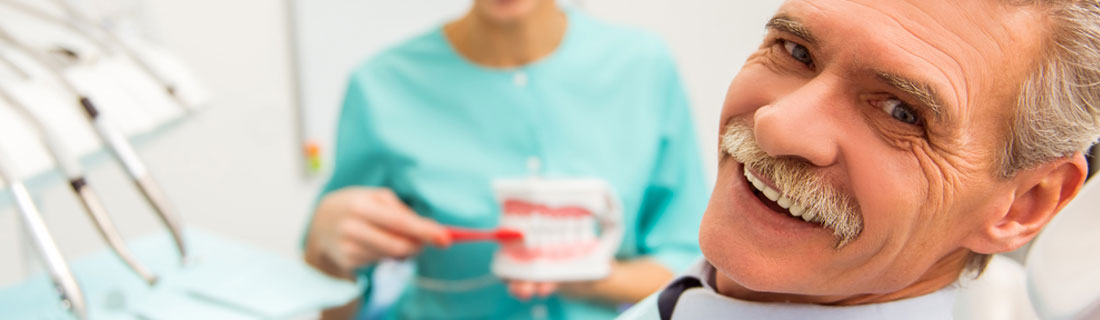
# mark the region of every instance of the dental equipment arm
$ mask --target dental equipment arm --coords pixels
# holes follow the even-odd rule
[[[37,19],[52,23],[62,26],[92,42],[105,52],[115,51],[108,44],[118,47],[123,54],[137,65],[139,69],[163,87],[170,97],[180,106],[188,111],[195,111],[196,107],[184,101],[177,93],[177,85],[158,72],[132,48],[110,31],[100,26],[63,0],[52,1],[63,10],[69,19],[59,18],[16,0],[4,0],[0,3],[14,9],[22,12]],[[85,28],[96,29],[103,39],[95,36]]]
[[[87,312],[84,298],[79,286],[68,265],[49,232],[29,193],[21,180],[17,178],[8,166],[11,162],[5,153],[0,149],[0,176],[7,184],[8,190],[12,197],[24,224],[24,228],[28,231],[45,264],[52,280],[61,295],[62,306],[76,317],[82,319],[86,318]]]
[[[0,26],[0,40],[8,42],[25,53],[46,68],[69,94],[79,103],[83,112],[94,127],[99,137],[115,157],[123,166],[146,200],[150,203],[161,220],[169,230],[178,249],[182,263],[187,263],[188,253],[177,214],[174,207],[170,206],[160,187],[150,175],[145,166],[129,142],[106,117],[103,117],[99,110],[88,96],[80,91],[62,74],[61,67],[37,51],[20,42],[15,38],[4,28]]]
[[[64,175],[73,191],[80,199],[82,204],[95,224],[100,234],[116,254],[136,273],[151,285],[155,283],[157,279],[150,271],[135,259],[126,246],[102,204],[100,199],[86,182],[84,174],[77,157],[73,156],[61,142],[61,137],[54,129],[47,126],[40,116],[10,94],[7,88],[0,86],[0,100],[13,107],[22,114],[38,132],[40,138]],[[30,79],[28,74],[0,55],[0,61],[23,75],[25,79]]]

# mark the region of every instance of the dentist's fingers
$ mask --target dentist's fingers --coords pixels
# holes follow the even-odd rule
[[[512,296],[520,300],[529,300],[535,294],[536,290],[536,286],[534,282],[528,281],[517,280],[509,281],[509,291]]]
[[[559,285],[555,282],[541,282],[521,280],[509,280],[508,283],[510,294],[520,300],[528,300],[534,297],[545,297],[555,293]]]
[[[307,263],[330,275],[344,277],[352,273],[356,268],[373,263],[384,257],[406,258],[418,253],[423,243],[433,243],[437,245],[449,245],[450,240],[442,227],[428,219],[419,217],[409,209],[388,189],[378,188],[349,187],[329,193],[320,201],[311,221],[304,257]]]
[[[413,240],[391,234],[384,230],[370,226],[369,224],[354,220],[338,226],[336,232],[343,235],[339,236],[342,241],[336,245],[329,248],[329,257],[343,270],[352,270],[370,264],[384,257],[405,258],[413,255],[420,250],[420,245]]]
[[[415,255],[420,252],[420,243],[413,239],[406,238],[406,236],[394,233],[381,229],[371,227],[372,231],[363,235],[363,238],[372,243],[371,248],[381,254],[388,257],[405,258]]]
[[[377,259],[377,255],[370,253],[368,249],[358,244],[350,242],[346,242],[334,248],[335,252],[330,252],[328,255],[340,270],[347,270],[349,271],[370,263]]]
[[[364,211],[363,216],[374,224],[391,232],[404,237],[415,239],[422,243],[445,247],[451,245],[451,239],[443,226],[430,219],[419,216],[390,193],[382,193],[377,195],[381,201],[377,206]]]
[[[361,244],[370,250],[382,256],[387,257],[402,259],[413,256],[421,250],[421,245],[416,239],[412,239],[389,231],[384,229],[369,225],[364,225],[363,230],[354,238]]]
[[[558,284],[554,282],[541,282],[535,284],[535,293],[539,296],[544,296],[542,297],[548,296],[554,293],[558,289]]]

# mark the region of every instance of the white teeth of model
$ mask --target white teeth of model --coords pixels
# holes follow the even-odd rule
[[[574,238],[577,242],[584,241],[583,237],[585,225],[583,218],[579,218],[575,220],[573,230]]]
[[[809,222],[815,218],[815,214],[812,212],[804,212],[804,213],[801,217],[804,221]]]
[[[804,213],[804,209],[802,206],[798,205],[794,205],[789,208],[790,213],[794,216],[798,217],[802,215]]]
[[[560,219],[552,218],[554,219],[547,219],[546,223],[547,231],[547,236],[548,237],[544,238],[545,243],[549,243],[555,239],[555,238],[548,235],[560,235],[561,223]]]
[[[597,239],[595,230],[597,230],[597,224],[594,218],[586,221],[585,228],[586,232],[585,233],[585,241]]]
[[[786,196],[782,196],[776,201],[778,202],[779,206],[785,209],[789,209],[791,207],[792,201],[788,198]]]

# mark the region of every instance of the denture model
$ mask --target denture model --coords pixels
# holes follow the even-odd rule
[[[501,209],[500,227],[520,231],[523,235],[523,241],[504,242],[494,258],[493,272],[502,278],[541,281],[577,281],[604,278],[610,271],[610,263],[622,237],[621,212],[618,200],[605,181],[592,179],[520,179],[516,180],[501,180],[494,183]]]

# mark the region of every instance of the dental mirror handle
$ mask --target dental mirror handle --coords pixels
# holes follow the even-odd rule
[[[8,189],[21,216],[25,228],[29,233],[45,264],[48,272],[54,284],[61,295],[62,306],[68,311],[78,318],[83,319],[87,316],[86,304],[80,288],[74,276],[48,230],[28,191],[20,180],[16,180],[13,172],[7,166],[12,162],[0,151],[0,178],[6,180]]]
[[[94,222],[101,236],[108,244],[119,258],[133,271],[148,284],[152,285],[156,283],[158,279],[154,273],[137,260],[125,244],[103,206],[100,199],[92,189],[87,186],[86,180],[82,177],[78,177],[69,181],[71,187],[81,200],[84,207]]]
[[[68,153],[66,149],[62,146],[57,135],[47,132],[46,128],[42,128],[41,121],[31,120],[38,124],[45,137],[47,147],[63,173],[66,177],[72,190],[78,197],[89,216],[93,221],[101,236],[119,258],[147,283],[151,285],[155,283],[157,278],[151,271],[137,260],[125,244],[97,194],[88,185],[81,168],[75,157]]]
[[[45,125],[40,116],[32,111],[25,105],[13,97],[4,89],[0,89],[0,97],[21,112],[25,117],[37,130],[47,149],[68,181],[70,186],[79,199],[103,238],[119,258],[123,260],[129,267],[149,284],[155,284],[156,276],[147,268],[137,261],[126,246],[98,197],[87,184],[83,171],[76,157],[72,155],[61,141],[60,136],[53,130]]]
[[[57,135],[45,133],[48,148],[68,180],[71,189],[78,197],[89,216],[93,221],[101,236],[119,258],[147,283],[151,285],[156,283],[157,277],[146,267],[137,260],[126,245],[98,196],[87,183],[82,169],[76,159],[59,143]]]
[[[121,163],[146,200],[150,203],[161,220],[169,230],[178,249],[181,259],[181,263],[186,263],[188,255],[177,213],[167,200],[158,184],[151,178],[146,168],[130,144],[119,131],[109,124],[106,118],[102,117],[89,99],[81,96],[80,102],[88,117],[92,121],[96,131],[115,156]]]
[[[35,18],[62,26],[92,42],[104,52],[111,52],[120,51],[136,65],[144,73],[163,87],[168,95],[182,108],[186,111],[197,111],[196,107],[185,102],[177,92],[176,84],[154,69],[146,59],[141,58],[137,51],[124,42],[111,31],[95,23],[92,19],[70,4],[63,0],[53,1],[64,13],[66,17],[62,18],[56,17],[39,9],[16,0],[2,0],[1,3]],[[88,29],[96,29],[108,42],[118,48],[112,48],[106,43],[94,36]]]
[[[169,206],[159,188],[151,178],[137,154],[124,136],[106,122],[90,99],[79,90],[62,74],[61,67],[46,57],[40,52],[19,41],[8,32],[4,27],[0,25],[0,40],[6,41],[22,51],[48,69],[64,90],[74,97],[101,139],[108,148],[122,164],[147,200],[154,208],[159,217],[169,230],[180,254],[180,263],[186,263],[188,257],[186,247],[175,211]]]

